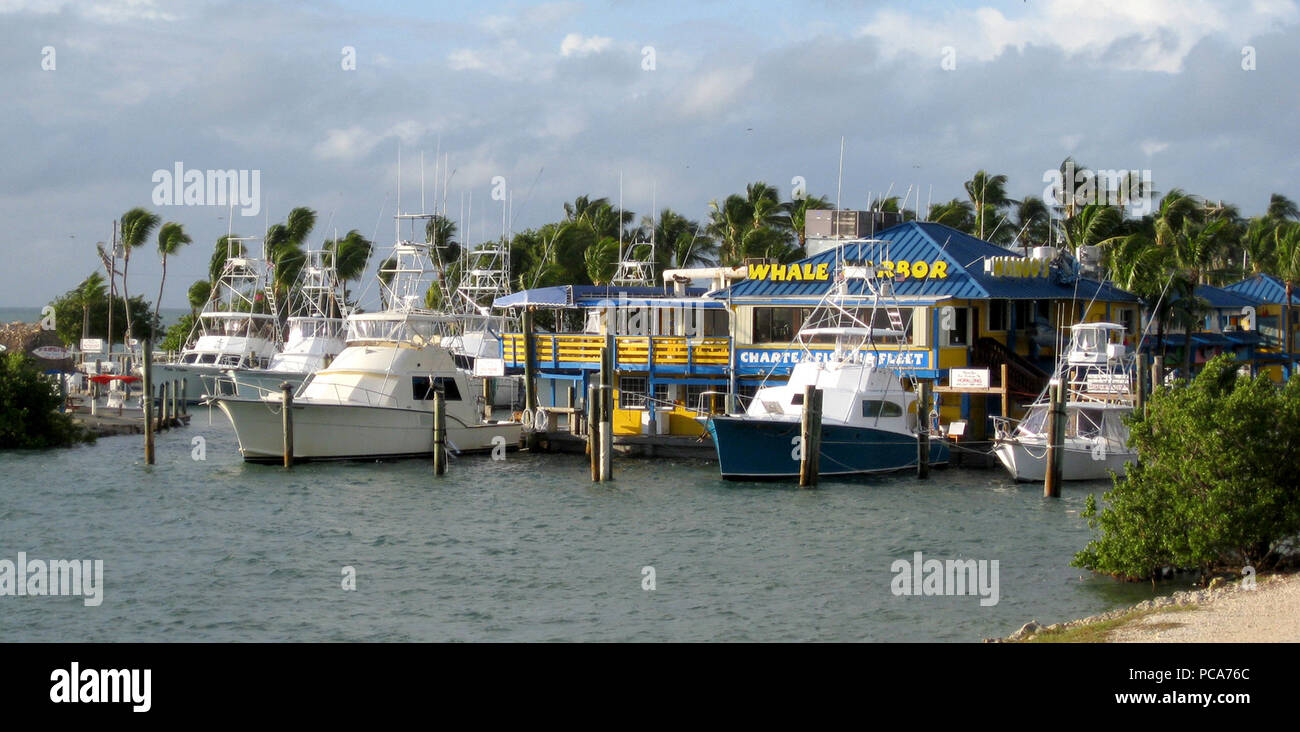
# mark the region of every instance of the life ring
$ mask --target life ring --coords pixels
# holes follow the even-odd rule
[[[529,409],[524,409],[520,416],[520,423],[526,426],[531,426],[533,423],[533,412]]]
[[[539,408],[534,415],[534,430],[537,432],[546,432],[549,426],[549,416],[546,411],[546,410]]]

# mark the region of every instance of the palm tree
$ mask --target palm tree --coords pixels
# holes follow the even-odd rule
[[[1247,260],[1243,264],[1243,277],[1271,269],[1275,254],[1273,247],[1276,241],[1275,232],[1279,223],[1266,216],[1251,218],[1241,235],[1239,245]]]
[[[1045,245],[1049,238],[1051,221],[1049,209],[1043,199],[1029,195],[1017,205],[1015,214],[1016,238],[1020,240],[1027,253],[1031,246]]]
[[[148,239],[160,222],[159,216],[145,209],[137,207],[130,210],[121,216],[121,241],[124,250],[123,283],[123,298],[127,316],[125,337],[128,344],[132,337],[133,329],[127,281],[131,251],[140,246]]]
[[[1300,282],[1300,223],[1288,222],[1281,225],[1275,230],[1276,244],[1276,260],[1274,264],[1274,274],[1285,283],[1285,301],[1283,305],[1284,348],[1287,361],[1287,374],[1289,378],[1292,370],[1294,347],[1292,329],[1292,300],[1295,283]]]
[[[1276,222],[1300,219],[1300,206],[1282,194],[1275,193],[1271,195],[1269,204],[1267,209],[1266,216]]]
[[[974,210],[975,219],[974,232],[981,239],[986,239],[986,231],[990,230],[987,224],[989,218],[995,217],[1000,210],[1016,203],[1006,195],[1007,175],[991,175],[980,169],[964,186]]]
[[[654,275],[657,282],[664,269],[689,267],[713,263],[718,246],[704,231],[699,223],[688,219],[666,207],[660,212],[657,222],[645,216],[640,234],[640,239],[653,241],[655,245],[655,256]]]
[[[161,256],[162,268],[158,298],[155,304],[155,317],[160,319],[160,309],[167,269],[167,259],[169,255],[176,254],[183,245],[191,243],[192,239],[183,229],[180,224],[173,222],[168,222],[159,229],[158,236],[158,250]]]
[[[271,288],[278,302],[283,302],[287,311],[288,304],[286,296],[297,279],[306,260],[303,246],[315,225],[316,212],[307,207],[296,207],[289,212],[285,222],[272,225],[267,231],[264,242],[272,273]]]
[[[583,256],[586,274],[593,284],[600,285],[608,284],[612,280],[617,268],[618,248],[618,241],[611,237],[603,237],[594,245],[586,249]]]
[[[969,202],[958,199],[952,199],[951,201],[932,205],[927,216],[927,221],[945,225],[970,234],[973,229],[973,207]]]
[[[373,244],[356,229],[352,229],[343,238],[325,241],[324,248],[329,254],[336,276],[344,287],[344,302],[348,300],[348,282],[359,279],[364,273],[373,249]]]
[[[79,284],[75,291],[76,300],[81,306],[83,310],[83,318],[82,339],[89,338],[89,313],[91,305],[100,301],[106,296],[106,286],[103,278],[98,272],[94,272]]]
[[[191,309],[191,315],[197,317],[197,313],[207,302],[211,295],[212,289],[212,283],[208,280],[197,280],[187,289],[187,299]]]
[[[214,286],[221,276],[228,259],[246,256],[246,249],[242,242],[235,241],[239,235],[223,235],[216,241],[209,265],[209,282]]]
[[[1087,204],[1078,210],[1077,214],[1064,220],[1062,231],[1066,245],[1070,248],[1071,252],[1077,256],[1080,247],[1099,245],[1114,236],[1122,221],[1119,209],[1107,205],[1097,204]]]
[[[806,230],[807,212],[811,210],[826,210],[832,208],[830,201],[824,197],[806,196],[804,198],[793,201],[787,204],[789,220],[798,242],[799,249],[806,252]],[[888,210],[886,207],[880,210]]]

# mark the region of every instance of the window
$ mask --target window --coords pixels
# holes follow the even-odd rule
[[[1136,334],[1138,330],[1136,312],[1133,308],[1125,308],[1120,311],[1120,321],[1124,325],[1126,334]]]
[[[888,401],[878,400],[863,400],[862,405],[863,418],[892,417],[901,417],[903,413],[902,407],[896,403]]]
[[[685,394],[685,407],[692,409],[699,409],[701,406],[701,397],[707,391],[719,391],[722,389],[715,389],[709,385],[698,384],[686,385]],[[703,406],[706,410],[709,407],[707,398]]]
[[[1034,328],[1034,301],[1015,301],[1013,304],[1013,311],[1015,328],[1021,331]]]
[[[968,345],[968,326],[969,308],[958,307],[954,309],[954,317],[952,323],[952,327],[946,331],[948,345],[955,346],[963,346]]]
[[[412,379],[413,398],[417,400],[432,400],[436,391],[443,391],[445,401],[461,401],[461,396],[458,385],[453,377],[441,377],[415,376]]]
[[[619,378],[619,409],[639,409],[645,407],[647,392],[647,378],[640,376],[624,376]]]
[[[776,308],[760,307],[754,309],[752,343],[789,343],[811,313],[811,308]]]
[[[1009,328],[1009,313],[1008,302],[1004,300],[988,300],[986,311],[987,315],[987,331],[1007,331]]]

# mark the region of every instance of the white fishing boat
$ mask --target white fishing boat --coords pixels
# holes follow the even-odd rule
[[[1122,343],[1125,326],[1113,323],[1086,323],[1072,326],[1070,345],[1058,362],[1052,381],[1065,384],[1065,425],[1061,476],[1063,480],[1105,480],[1112,472],[1123,477],[1127,463],[1137,461],[1137,451],[1127,446],[1129,430],[1122,420],[1133,411],[1134,359]],[[1004,418],[994,418],[995,435],[993,451],[1017,481],[1043,482],[1046,473],[1050,404],[1049,391],[1045,389],[1018,424]]]
[[[267,275],[264,258],[250,256],[243,242],[261,241],[255,237],[231,237],[227,238],[227,258],[209,299],[200,313],[186,345],[173,363],[155,363],[155,379],[159,381],[187,379],[187,397],[190,401],[208,395],[215,377],[230,369],[263,369],[268,367],[281,342],[278,317],[266,294]]]
[[[305,262],[288,299],[290,315],[287,319],[287,334],[282,349],[272,356],[266,368],[228,369],[218,376],[205,378],[207,393],[256,397],[272,392],[279,394],[285,382],[296,390],[311,373],[328,365],[345,347],[345,331],[348,308],[344,301],[332,259],[327,251],[312,250],[305,253]]]
[[[427,456],[433,453],[433,400],[436,392],[444,393],[448,446],[455,452],[476,452],[516,446],[523,426],[518,422],[492,419],[481,399],[482,383],[457,366],[450,351],[441,341],[447,317],[424,306],[430,268],[429,244],[399,238],[389,262],[379,273],[386,309],[376,313],[354,313],[347,321],[346,347],[328,366],[307,377],[292,401],[295,460],[376,459]],[[272,462],[282,459],[282,402],[276,393],[261,397],[215,396],[209,400],[231,419],[245,461]],[[422,215],[398,215],[399,221],[426,217]]]
[[[707,428],[714,441],[723,479],[767,479],[798,476],[800,467],[800,433],[806,386],[822,390],[823,400],[818,468],[819,475],[849,475],[898,471],[918,464],[918,423],[916,394],[903,386],[906,376],[898,368],[884,367],[878,346],[897,347],[905,342],[907,330],[902,313],[892,295],[891,280],[875,278],[873,267],[841,265],[837,270],[846,274],[815,308],[793,343],[804,351],[785,384],[760,387],[743,415],[715,415],[707,419]],[[890,258],[881,248],[886,242],[864,240],[848,242],[857,261],[879,261]],[[950,454],[946,440],[935,434],[929,441],[929,463],[945,464]],[[862,279],[864,295],[848,296],[848,281]],[[809,344],[830,342],[835,346],[831,353],[810,351]]]

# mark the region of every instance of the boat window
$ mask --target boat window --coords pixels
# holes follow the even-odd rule
[[[804,393],[795,393],[791,399],[791,405],[799,406],[804,404]]]
[[[412,380],[413,398],[417,400],[433,400],[436,392],[443,390],[445,401],[460,401],[462,397],[458,385],[453,377],[443,377],[413,376]]]
[[[197,358],[197,354],[186,354],[182,359],[182,363],[191,364],[195,363]]]
[[[1071,420],[1073,428],[1072,432],[1080,437],[1091,438],[1099,435],[1104,410],[1094,409],[1079,409],[1074,412]]]
[[[211,364],[215,362],[217,357],[216,354],[203,354],[199,356],[198,363],[203,364]]]
[[[880,400],[862,400],[862,407],[863,417],[868,418],[887,417],[900,417],[903,413],[902,407],[898,404],[893,402]]]
[[[1036,435],[1045,433],[1046,428],[1047,408],[1039,407],[1030,410],[1023,419],[1019,427],[1019,432],[1023,434]]]

